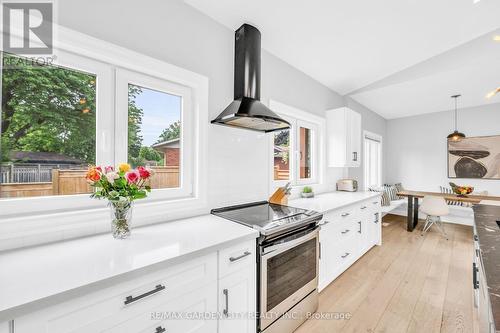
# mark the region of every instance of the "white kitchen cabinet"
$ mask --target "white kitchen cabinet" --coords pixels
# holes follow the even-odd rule
[[[367,208],[366,213],[367,211],[367,219],[368,241],[371,247],[374,245],[381,245],[382,237],[382,230],[381,226],[382,222],[380,201],[377,197],[377,200],[373,200],[366,203]]]
[[[10,333],[9,328],[9,322],[0,322],[0,333]]]
[[[256,329],[256,320],[254,317],[256,310],[256,278],[255,265],[248,265],[247,267],[229,275],[221,279],[219,283],[219,312],[221,315],[219,322],[219,333],[255,333]]]
[[[361,164],[361,115],[358,113],[346,107],[326,111],[326,124],[328,144],[327,143],[328,167],[359,167]]]
[[[217,323],[209,316],[205,317],[197,314],[206,314],[215,313],[217,308],[217,301],[214,292],[217,287],[217,282],[213,281],[212,283],[197,290],[187,293],[176,299],[166,299],[165,303],[157,305],[153,308],[136,316],[132,316],[118,325],[114,325],[110,328],[102,331],[104,333],[109,333],[138,332],[142,333],[171,332],[183,332],[196,333],[215,332],[217,328]],[[103,327],[95,327],[100,331]]]
[[[222,332],[255,332],[256,320],[251,315],[256,313],[256,273],[255,240],[245,242],[164,268],[141,274],[135,274],[129,279],[123,279],[117,283],[55,304],[14,319],[16,333],[83,333],[104,332],[108,333],[171,332],[207,333]],[[222,311],[226,303],[230,312],[226,317]],[[7,333],[4,328],[3,323],[0,327],[0,333]],[[228,304],[225,298],[224,290],[227,290]],[[213,316],[220,310],[218,317]]]
[[[182,312],[188,305],[195,304],[204,304],[206,311],[217,311],[217,254],[213,253],[183,263],[126,280],[110,287],[104,288],[82,296],[76,297],[15,319],[15,333],[22,333],[42,332],[51,333],[86,333],[111,331],[116,327],[134,319],[134,326],[139,326],[154,323],[151,319],[151,313],[161,312],[165,307],[170,312]],[[212,307],[204,300],[208,297],[197,298],[200,289],[205,289],[206,293],[211,293]],[[187,305],[175,300],[189,299],[193,303]],[[150,322],[144,323],[144,316]]]
[[[319,288],[320,291],[333,281],[371,248],[375,245],[381,245],[380,205],[377,199],[373,198],[353,205],[324,213],[324,217],[321,224],[320,235],[320,245]]]
[[[332,230],[329,230],[334,227],[329,220],[325,219],[319,233],[320,248],[319,271],[319,279],[318,283],[319,287],[318,289],[321,290],[332,281],[335,271],[338,267],[335,258],[337,250],[334,234]]]

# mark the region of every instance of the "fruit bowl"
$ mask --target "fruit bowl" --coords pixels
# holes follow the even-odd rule
[[[464,197],[472,193],[474,189],[474,187],[470,186],[464,186],[466,185],[460,186],[450,182],[450,185],[454,193],[458,195],[459,196]]]

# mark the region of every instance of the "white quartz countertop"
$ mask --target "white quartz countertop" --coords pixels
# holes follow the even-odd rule
[[[317,195],[312,198],[302,198],[290,200],[288,205],[294,207],[317,211],[322,213],[340,208],[359,202],[372,198],[374,198],[381,195],[377,192],[339,192],[331,192]]]
[[[255,230],[212,215],[206,215],[192,218],[133,229],[131,237],[124,240],[115,240],[110,233],[57,243],[0,253],[0,323],[15,313],[19,313],[24,306],[66,292],[159,263],[178,263],[242,241],[258,238],[259,233]]]

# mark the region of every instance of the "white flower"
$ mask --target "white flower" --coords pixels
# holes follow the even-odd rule
[[[119,177],[118,173],[111,171],[113,172],[109,172],[105,175],[109,183],[113,184],[115,179],[118,179]]]

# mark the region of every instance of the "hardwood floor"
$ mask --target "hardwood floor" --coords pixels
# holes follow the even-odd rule
[[[477,322],[473,309],[473,294],[471,269],[473,254],[472,227],[450,224],[444,224],[450,240],[441,236],[434,228],[423,237],[420,234],[421,222],[413,233],[406,232],[406,218],[388,214],[384,219],[382,246],[373,248],[331,284],[320,293],[318,313],[328,316],[334,313],[348,313],[351,319],[338,319],[312,318],[302,325],[296,333],[370,332],[477,332]]]

